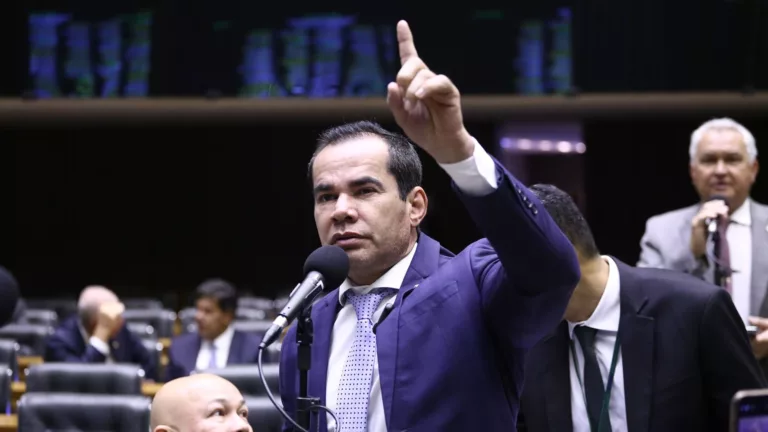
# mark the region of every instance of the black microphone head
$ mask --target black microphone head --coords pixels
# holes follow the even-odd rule
[[[728,206],[728,199],[725,197],[721,195],[714,195],[710,197],[708,201],[718,201],[716,200],[724,201]]]
[[[329,291],[333,290],[340,286],[347,277],[349,270],[349,258],[342,248],[335,246],[326,245],[319,248],[311,253],[305,262],[303,271],[306,276],[310,271],[315,271],[323,275],[324,283],[324,290]]]
[[[0,326],[3,326],[9,323],[13,319],[17,304],[19,301],[20,294],[17,282],[11,273],[5,268],[0,266]]]

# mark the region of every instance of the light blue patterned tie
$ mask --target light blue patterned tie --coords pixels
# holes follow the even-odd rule
[[[392,288],[380,288],[363,295],[359,295],[347,290],[345,299],[354,306],[357,316],[357,321],[355,337],[343,370],[337,394],[337,413],[340,425],[337,430],[343,432],[367,432],[368,409],[372,382],[372,373],[377,352],[376,337],[372,330],[373,324],[371,318],[383,298],[395,292]]]
[[[211,343],[210,346],[210,355],[209,364],[207,369],[216,369],[218,368],[216,355],[217,357],[217,348],[215,344]]]

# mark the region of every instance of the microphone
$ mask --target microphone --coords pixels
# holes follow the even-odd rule
[[[349,259],[344,250],[337,246],[322,246],[311,253],[305,262],[303,271],[305,276],[303,281],[293,290],[288,301],[262,339],[259,347],[264,349],[276,341],[284,329],[290,325],[307,305],[311,304],[318,295],[323,291],[327,292],[337,288],[347,278],[349,270]]]
[[[711,234],[716,232],[718,223],[719,223],[720,217],[713,218],[706,218],[705,223],[708,229],[708,233]],[[723,201],[727,204],[728,203],[726,198],[720,195],[716,195],[711,197],[708,201]]]

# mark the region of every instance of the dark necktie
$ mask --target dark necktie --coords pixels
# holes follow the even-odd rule
[[[595,347],[595,339],[597,330],[586,326],[579,326],[574,329],[574,332],[579,341],[584,357],[584,378],[583,382],[586,399],[587,411],[591,426],[592,432],[598,432],[611,431],[610,421],[609,416],[606,416],[606,424],[603,424],[599,431],[597,429],[600,422],[600,418],[605,390],[603,380],[598,363]]]
[[[731,278],[731,271],[730,252],[727,237],[727,231],[730,221],[726,220],[718,223],[717,227],[719,238],[719,242],[720,248],[718,258],[721,267],[725,273],[723,288],[729,293],[732,293]]]

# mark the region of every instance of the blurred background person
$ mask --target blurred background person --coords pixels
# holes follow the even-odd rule
[[[570,196],[555,186],[538,184],[530,188],[575,247],[581,268],[581,279],[569,301],[563,321],[553,334],[533,348],[527,357],[521,407],[522,422],[528,432],[563,431],[585,432],[592,431],[723,431],[728,430],[731,398],[739,390],[765,387],[765,380],[751,350],[744,326],[728,294],[720,288],[684,273],[665,270],[630,267],[614,257],[600,254],[587,222]]]
[[[196,370],[218,369],[233,364],[256,364],[258,356],[258,349],[260,338],[252,334],[235,330],[232,325],[235,319],[238,305],[238,296],[234,286],[222,279],[212,279],[204,282],[196,288],[195,319],[196,331],[179,335],[172,340],[168,355],[168,363],[166,377],[167,381],[187,375]]]
[[[112,291],[102,286],[88,286],[82,292],[79,298],[77,315],[64,320],[47,340],[45,361],[56,362],[107,363],[131,363],[141,365],[147,377],[154,377],[157,365],[138,337],[130,332],[124,324],[122,314],[124,306]]]

